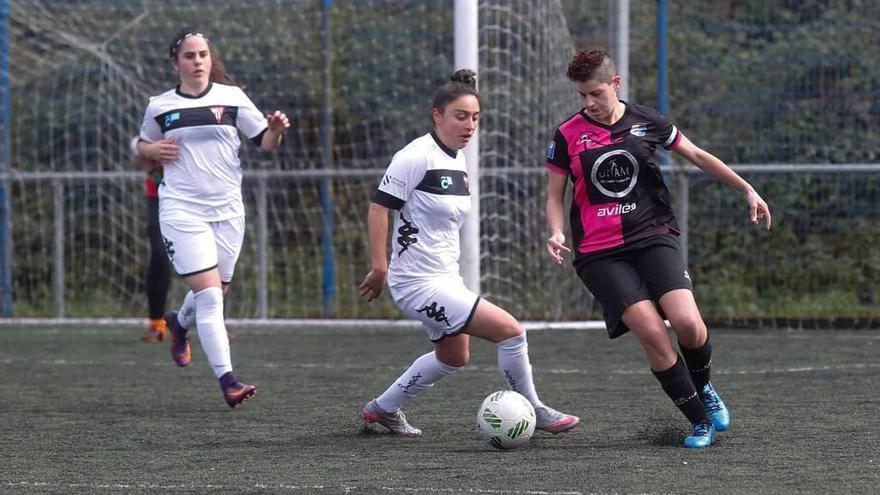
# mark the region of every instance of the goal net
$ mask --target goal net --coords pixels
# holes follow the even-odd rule
[[[14,307],[16,316],[115,317],[145,315],[144,275],[148,251],[142,176],[128,156],[128,140],[138,131],[147,99],[177,83],[166,56],[169,39],[181,27],[194,25],[207,35],[229,71],[261,110],[282,109],[293,123],[280,151],[263,154],[245,142],[242,151],[248,228],[228,305],[229,317],[303,318],[307,317],[382,318],[398,315],[387,297],[369,304],[358,298],[356,287],[369,267],[365,225],[365,211],[379,178],[396,150],[430,129],[430,99],[434,90],[453,70],[453,1],[346,1],[218,0],[199,6],[166,0],[10,0],[12,125],[10,139]],[[573,47],[559,0],[480,1],[480,82],[484,98],[481,128],[481,262],[483,295],[524,319],[596,318],[591,298],[569,269],[554,269],[545,255],[543,152],[554,128],[577,104],[563,71]],[[168,305],[176,305],[185,287],[175,282]]]

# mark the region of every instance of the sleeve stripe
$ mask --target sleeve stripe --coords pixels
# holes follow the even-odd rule
[[[390,209],[399,210],[403,208],[405,201],[381,190],[377,189],[372,201],[375,203]]]
[[[666,148],[670,148],[678,140],[679,136],[679,132],[676,126],[672,126],[672,131],[669,137],[662,145]]]

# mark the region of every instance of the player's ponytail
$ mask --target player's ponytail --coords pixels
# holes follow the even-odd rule
[[[440,87],[435,94],[432,103],[432,108],[436,109],[442,113],[446,105],[460,97],[466,95],[471,95],[477,98],[479,103],[480,95],[476,88],[476,73],[470,69],[459,69],[449,77],[449,81]]]

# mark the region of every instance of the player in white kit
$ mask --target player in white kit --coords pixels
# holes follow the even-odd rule
[[[175,36],[169,47],[170,62],[178,73],[180,82],[177,87],[151,99],[146,109],[136,151],[143,158],[162,162],[165,176],[159,186],[159,221],[167,253],[175,270],[191,287],[179,312],[169,313],[166,318],[172,339],[171,351],[174,361],[181,367],[189,365],[191,352],[186,332],[194,323],[198,331],[200,343],[219,382],[227,404],[232,408],[253,396],[257,388],[239,381],[233,373],[227,333],[224,321],[223,296],[233,277],[235,264],[241,249],[245,227],[245,214],[241,191],[242,172],[239,158],[240,132],[263,150],[275,149],[289,126],[288,118],[278,110],[265,117],[228,75],[219,59],[214,56],[206,38],[194,29],[184,29]]]
[[[497,344],[498,365],[509,387],[525,396],[535,407],[538,428],[555,434],[569,430],[580,424],[579,418],[556,411],[541,402],[534,388],[525,332],[513,316],[466,288],[459,273],[459,231],[471,207],[465,159],[461,151],[476,131],[480,108],[474,72],[460,69],[435,94],[432,107],[433,131],[409,143],[394,156],[369,207],[368,224],[372,268],[358,288],[362,297],[372,300],[379,296],[387,282],[392,299],[403,313],[422,322],[435,349],[420,357],[383,393],[365,405],[361,413],[367,423],[378,423],[399,436],[420,436],[422,432],[409,424],[400,409],[406,402],[444,377],[459,370],[469,360],[469,336],[479,337]],[[391,262],[387,257],[388,215],[393,210],[394,217]]]

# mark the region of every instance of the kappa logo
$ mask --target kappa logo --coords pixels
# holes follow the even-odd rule
[[[416,312],[420,313],[424,312],[428,318],[433,319],[438,322],[445,322],[450,328],[451,326],[445,314],[445,306],[440,306],[438,310],[438,305],[435,300],[430,306],[426,306],[420,309],[416,310]]]
[[[213,107],[209,107],[210,111],[213,113],[216,123],[219,124],[221,123],[223,115],[225,108],[224,106],[211,106]]]
[[[164,245],[167,254],[169,259],[173,261],[173,259],[175,252],[172,241],[168,239],[163,237]]]
[[[586,134],[582,134],[584,135],[581,135],[576,144],[579,145],[583,144],[586,145],[594,141]]]
[[[691,281],[691,278],[689,273],[686,269],[684,272],[684,276],[687,280]]]
[[[397,242],[402,248],[398,254],[399,257],[407,250],[409,246],[418,242],[418,239],[414,236],[419,233],[419,229],[412,224],[412,222],[407,220],[401,212],[400,219],[402,223],[398,230],[399,237],[397,238]]]

